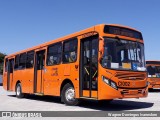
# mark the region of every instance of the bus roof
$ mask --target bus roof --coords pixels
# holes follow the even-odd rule
[[[154,60],[149,60],[145,62],[147,63],[145,64],[153,64],[160,65],[160,61]]]
[[[141,32],[133,28],[126,26],[125,26],[118,24],[99,24],[94,26],[93,26],[89,28],[76,32],[62,37],[52,40],[49,41],[36,46],[34,46],[30,48],[23,50],[20,51],[9,55],[5,56],[5,58],[8,58],[16,55],[19,54],[30,51],[40,48],[47,46],[54,43],[66,40],[72,38],[79,36],[88,32],[98,32],[95,30],[98,30],[98,28],[102,28],[100,29],[103,30],[102,27],[103,29],[105,25],[116,26],[130,29],[138,32]]]

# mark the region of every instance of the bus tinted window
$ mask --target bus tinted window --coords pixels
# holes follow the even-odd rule
[[[68,63],[75,62],[77,59],[77,38],[67,41],[64,42],[63,47],[64,48],[63,51],[63,63]]]
[[[47,60],[47,65],[53,65],[60,64],[61,63],[61,59],[62,47],[62,43],[57,43],[59,44],[55,44],[48,47]]]
[[[146,61],[146,64],[156,64],[160,65],[160,61]]]
[[[34,51],[30,51],[32,52],[28,52],[27,54],[26,67],[27,68],[33,68],[34,62]]]
[[[9,71],[8,70],[8,59],[6,59],[5,62],[5,72]]]
[[[15,58],[15,64],[14,69],[18,69],[19,65],[19,56],[18,54]]]
[[[26,64],[26,53],[24,53],[20,55],[19,62],[19,69],[21,69],[25,68]]]

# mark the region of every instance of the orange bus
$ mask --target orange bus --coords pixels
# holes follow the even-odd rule
[[[146,61],[146,65],[148,74],[148,80],[147,78],[148,82],[148,89],[151,90],[154,88],[160,88],[160,61]]]
[[[5,90],[11,91],[15,91],[18,98],[24,97],[25,94],[49,95],[54,96],[60,96],[63,102],[68,105],[77,105],[81,99],[105,100],[108,101],[118,98],[120,99],[125,98],[136,98],[145,97],[148,95],[147,82],[147,74],[145,66],[144,46],[141,32],[129,27],[113,24],[100,24],[72,34],[63,37],[16,53],[9,55],[5,57],[3,79],[3,86]]]

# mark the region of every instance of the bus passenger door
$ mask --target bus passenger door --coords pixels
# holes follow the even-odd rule
[[[93,98],[97,99],[98,93],[97,95],[98,85],[98,36],[91,36],[93,37],[89,37],[82,39],[81,40],[81,51],[80,68],[80,97],[86,97]]]
[[[12,90],[13,74],[13,69],[14,63],[14,59],[9,59],[8,62],[8,67],[7,80],[7,90]]]
[[[45,59],[45,50],[40,50],[42,51],[38,51],[36,52],[35,65],[35,73],[34,88],[34,92],[37,93],[43,93],[43,79],[44,73]]]

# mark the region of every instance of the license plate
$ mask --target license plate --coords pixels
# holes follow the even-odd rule
[[[129,91],[129,94],[138,94],[138,91]]]

